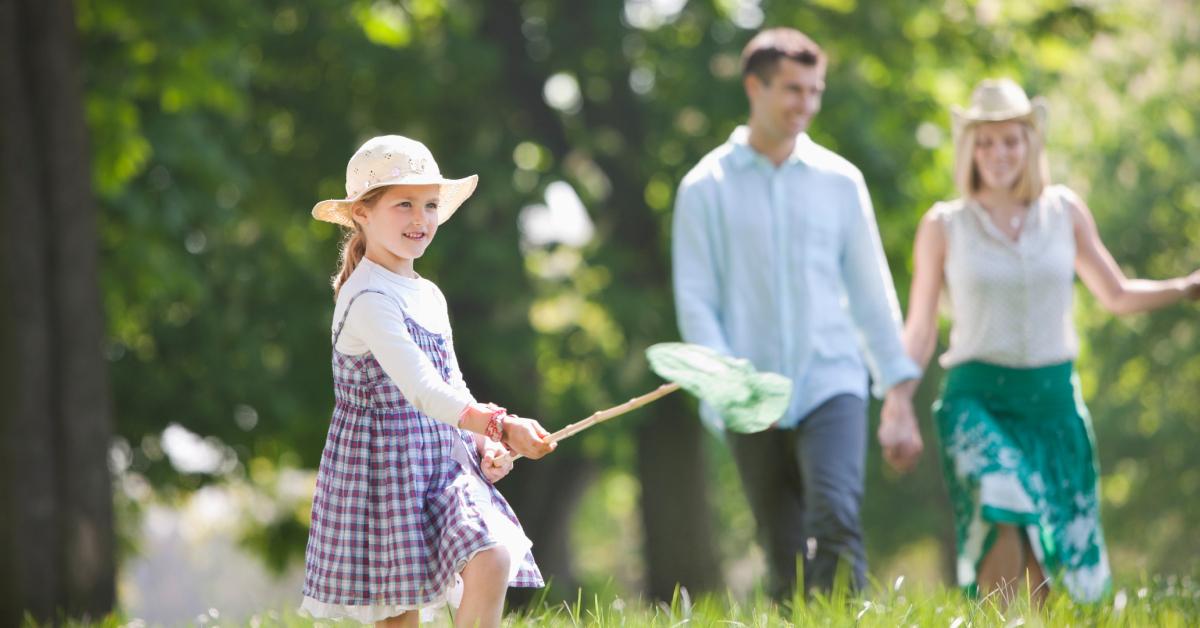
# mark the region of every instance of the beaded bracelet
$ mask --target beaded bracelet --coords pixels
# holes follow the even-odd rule
[[[459,428],[465,429],[464,422],[472,409],[477,409],[490,414],[484,433],[487,438],[497,442],[501,442],[504,435],[505,420],[508,416],[506,409],[493,403],[485,404],[467,404],[460,413],[457,424]]]
[[[508,415],[505,409],[494,404],[488,404],[484,407],[491,413],[484,434],[487,438],[497,442],[501,442],[504,435],[505,420]]]

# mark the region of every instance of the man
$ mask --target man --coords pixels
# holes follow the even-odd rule
[[[795,589],[797,556],[802,556],[808,588],[830,590],[840,562],[847,563],[852,587],[866,585],[866,565],[859,514],[864,482],[867,376],[869,367],[877,397],[886,395],[880,437],[890,462],[901,467],[913,460],[921,447],[910,399],[920,370],[905,353],[900,337],[900,314],[869,196],[859,169],[809,138],[805,131],[819,109],[825,85],[826,57],[816,43],[795,29],[777,28],[758,33],[742,53],[743,83],[751,107],[747,125],[737,128],[726,143],[706,155],[685,177],[678,192],[673,223],[673,280],[682,339],[751,361],[757,369],[787,374],[795,384],[790,408],[774,429],[754,435],[729,434],[729,440],[768,560],[771,595],[784,599]],[[703,408],[706,421],[720,423],[710,408]]]

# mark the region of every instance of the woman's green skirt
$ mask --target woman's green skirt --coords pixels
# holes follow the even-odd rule
[[[997,523],[1025,529],[1034,553],[1053,587],[1061,586],[1077,601],[1096,601],[1110,590],[1110,573],[1099,516],[1098,479],[1090,417],[1079,393],[1078,379],[1071,362],[1036,368],[1011,368],[971,361],[949,369],[934,411],[942,445],[944,469],[955,516],[958,550],[957,570],[959,583],[974,593],[978,566],[994,541]]]

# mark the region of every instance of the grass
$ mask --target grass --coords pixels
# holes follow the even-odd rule
[[[1052,596],[1041,610],[1032,610],[1027,594],[1004,609],[995,599],[971,600],[957,590],[906,591],[900,581],[887,588],[877,586],[870,596],[849,596],[837,593],[808,600],[798,599],[780,607],[761,597],[747,602],[705,595],[693,603],[684,591],[678,591],[671,604],[628,603],[620,598],[577,600],[572,604],[544,605],[509,617],[505,625],[516,627],[535,626],[740,626],[752,627],[801,626],[860,626],[864,627],[933,626],[964,628],[971,626],[1088,626],[1111,627],[1138,626],[1200,626],[1200,588],[1191,579],[1158,581],[1130,589],[1122,589],[1099,604],[1079,606],[1063,595]]]
[[[891,586],[875,586],[869,595],[850,596],[840,592],[807,600],[799,599],[779,606],[758,595],[748,601],[709,595],[692,600],[686,590],[678,590],[670,603],[652,603],[642,600],[579,593],[574,601],[555,603],[541,601],[523,610],[506,615],[505,627],[647,626],[664,627],[695,626],[772,628],[784,626],[859,626],[864,627],[939,626],[944,628],[1042,626],[1094,626],[1103,628],[1132,626],[1179,627],[1200,625],[1200,586],[1191,578],[1160,578],[1121,588],[1098,604],[1079,605],[1062,595],[1052,595],[1041,610],[1031,609],[1027,594],[1003,609],[994,599],[973,600],[952,589],[908,590],[900,578]],[[268,611],[245,619],[223,617],[215,609],[193,619],[192,626],[314,626],[315,623],[293,611]],[[65,626],[98,626],[104,628],[149,628],[145,622],[113,615],[98,623],[66,622]],[[422,626],[449,625],[447,620]],[[32,628],[38,624],[27,620],[24,625]],[[332,622],[320,622],[316,625],[333,626]]]

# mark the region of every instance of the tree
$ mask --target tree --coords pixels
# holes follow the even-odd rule
[[[0,521],[0,623],[16,625],[25,611],[46,622],[62,611],[71,616],[99,617],[111,609],[115,598],[111,485],[107,462],[111,431],[106,363],[103,355],[104,319],[100,301],[96,207],[92,195],[79,54],[72,3],[68,0],[46,1],[6,0],[0,4],[0,91],[3,95],[0,134],[0,170],[3,174],[3,248],[2,355],[4,452],[0,486],[5,512]]]

